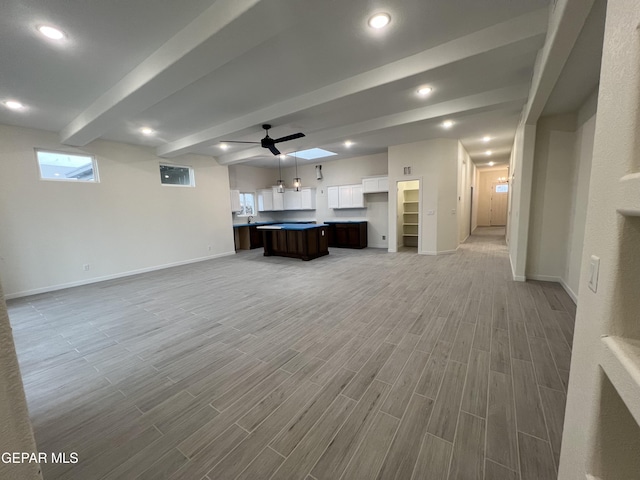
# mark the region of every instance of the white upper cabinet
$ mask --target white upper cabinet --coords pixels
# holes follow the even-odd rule
[[[258,191],[258,211],[262,212],[271,211],[294,210],[315,210],[315,189],[311,188],[304,188],[296,192],[295,189],[286,189],[284,193],[279,193],[276,187],[268,189],[263,189]]]
[[[273,189],[262,189],[257,192],[258,196],[258,212],[270,211],[274,211],[273,193]]]
[[[277,187],[273,187],[272,189],[273,201],[273,211],[280,211],[284,210],[284,194],[278,192]]]
[[[284,210],[300,210],[302,206],[302,197],[301,192],[294,189],[286,189],[284,193]]]
[[[234,212],[240,212],[242,209],[240,201],[240,191],[238,190],[230,190],[231,206],[231,211]]]
[[[311,188],[303,188],[301,192],[302,201],[301,210],[315,210],[316,206],[316,193],[315,189]]]
[[[286,189],[284,195],[284,210],[315,210],[315,189],[311,188],[302,188],[299,192],[294,189]]]
[[[382,177],[376,177],[364,178],[362,184],[364,194],[368,193],[389,192],[389,185],[388,176]]]
[[[335,209],[336,209],[340,208],[339,203],[339,187],[335,186],[333,187],[328,187],[327,190],[328,204],[328,208]]]
[[[355,185],[347,185],[328,187],[327,191],[328,197],[328,208],[336,209],[357,208],[364,208],[363,186],[360,183]]]

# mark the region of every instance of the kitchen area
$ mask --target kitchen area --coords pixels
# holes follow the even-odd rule
[[[241,165],[230,167],[230,189],[235,248],[237,252],[262,248],[265,256],[276,255],[310,260],[329,254],[329,248],[387,248],[388,182],[386,175],[366,175],[372,168],[364,170],[365,175],[356,179],[352,175],[334,176],[347,168],[352,171],[354,163],[347,165],[345,160],[331,162],[324,170],[331,173],[323,178],[307,177],[307,184],[298,188],[278,187],[272,177],[279,174],[277,170]],[[379,165],[386,170],[386,154],[383,158],[374,158],[378,162],[365,162],[368,167]],[[306,173],[302,166],[301,176]],[[314,171],[308,167],[309,174]]]

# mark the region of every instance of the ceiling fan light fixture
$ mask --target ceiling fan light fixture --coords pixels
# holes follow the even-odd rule
[[[281,168],[281,159],[282,155],[278,155],[278,160],[279,178],[276,183],[277,187],[277,193],[284,193],[285,189],[285,185],[283,179],[282,181]]]
[[[382,12],[373,15],[369,18],[368,23],[369,26],[374,29],[381,29],[385,27],[389,24],[391,20],[391,16],[386,12]]]
[[[293,180],[293,186],[297,192],[300,191],[301,185],[301,179],[298,175],[297,164],[297,153],[298,152],[294,153],[295,167],[295,177]]]

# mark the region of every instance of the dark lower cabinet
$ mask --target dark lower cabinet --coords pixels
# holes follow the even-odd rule
[[[263,236],[261,231],[257,229],[257,226],[250,226],[249,229],[250,245],[250,249],[261,248],[263,247]]]
[[[269,229],[261,230],[263,236],[264,252],[264,256],[281,256],[299,258],[303,260],[309,260],[329,254],[328,247],[327,227],[323,226],[303,230]]]
[[[328,238],[329,238],[329,247],[348,248],[352,248],[359,249],[367,247],[367,221],[361,222],[326,222],[329,226]]]

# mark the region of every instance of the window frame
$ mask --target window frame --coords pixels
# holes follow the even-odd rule
[[[193,167],[186,165],[181,165],[168,163],[164,162],[159,162],[159,169],[161,184],[161,186],[166,187],[180,187],[195,188],[196,185],[195,180],[195,171]],[[181,184],[163,183],[163,175],[161,170],[163,166],[166,167],[171,167],[188,169],[189,173],[189,184]]]
[[[236,213],[237,218],[238,217],[243,217],[245,218],[250,216],[255,217],[257,214],[257,196],[255,192],[244,192],[240,191],[239,196],[240,194],[240,202],[241,208],[245,205],[246,205],[243,201],[243,196],[246,195],[251,195],[253,199],[253,205],[254,213],[246,214],[241,213],[242,211]]]
[[[100,180],[98,168],[98,162],[96,156],[88,153],[75,152],[35,147],[34,152],[39,178],[42,181],[63,182],[74,183],[91,184],[100,183]],[[39,155],[40,152],[45,153],[57,154],[80,157],[86,157],[91,159],[93,176],[93,180],[82,180],[74,178],[55,178],[43,177],[43,175]]]

